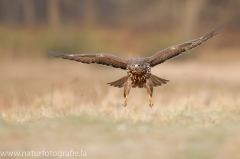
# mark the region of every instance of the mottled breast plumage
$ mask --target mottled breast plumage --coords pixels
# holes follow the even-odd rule
[[[148,79],[150,77],[151,73],[151,68],[149,64],[147,63],[146,63],[145,59],[139,58],[135,59],[130,59],[130,63],[127,67],[127,72],[132,82],[132,86],[135,87],[141,87],[139,88],[145,87],[146,79]]]

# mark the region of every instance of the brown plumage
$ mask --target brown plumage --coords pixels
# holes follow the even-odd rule
[[[124,97],[125,99],[122,105],[127,106],[127,98],[131,88],[132,87],[146,88],[149,96],[149,106],[151,107],[153,106],[152,99],[153,87],[162,86],[160,85],[165,84],[170,81],[163,79],[151,74],[151,68],[155,66],[164,62],[165,61],[173,58],[188,50],[190,50],[200,45],[212,37],[218,34],[223,25],[220,25],[208,34],[204,36],[197,39],[193,40],[180,44],[172,46],[154,54],[152,56],[144,58],[133,58],[127,59],[108,54],[103,53],[91,54],[64,54],[52,51],[49,51],[50,54],[56,57],[62,57],[63,59],[67,59],[88,64],[95,63],[114,67],[119,68],[126,70],[128,75],[116,81],[108,83],[111,86],[117,87],[119,88],[124,87]]]

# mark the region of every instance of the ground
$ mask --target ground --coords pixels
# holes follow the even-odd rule
[[[161,87],[154,88],[153,98],[154,108],[149,108],[148,103],[148,97],[145,89],[131,89],[127,107],[122,107],[123,95],[123,89],[111,87],[106,84],[127,75],[125,71],[96,65],[92,66],[65,60],[48,58],[36,60],[28,59],[1,60],[0,65],[1,78],[0,87],[0,128],[1,140],[0,151],[35,151],[50,150],[54,151],[83,150],[87,152],[87,158],[137,158],[196,159],[238,159],[240,147],[240,96],[240,86],[239,61],[213,63],[208,61],[194,60],[168,62],[158,66],[151,71],[156,75],[171,81]],[[32,158],[43,158],[41,157],[28,157]]]

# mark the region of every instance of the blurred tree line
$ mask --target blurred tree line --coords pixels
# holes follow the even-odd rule
[[[236,24],[240,25],[240,14],[239,10],[240,2],[239,0],[198,0],[200,1],[192,0],[130,0],[123,0],[119,1],[115,0],[18,0],[20,1],[12,0],[0,0],[0,23],[31,26],[32,25],[47,24],[54,27],[58,26],[61,23],[66,23],[68,22],[82,24],[89,24],[109,26],[119,26],[124,27],[124,26],[137,29],[154,28],[172,29],[175,27],[181,27],[188,32],[199,26],[211,25],[215,25],[221,22],[232,21]]]
[[[223,22],[231,22],[228,26],[227,33],[218,46],[228,46],[232,45],[239,46],[240,20],[240,11],[239,13],[240,0],[150,0],[0,0],[0,52],[1,54],[18,55],[40,50],[44,51],[49,48],[70,51],[89,52],[101,51],[112,52],[116,53],[116,49],[120,52],[137,52],[141,54],[149,54],[158,50],[157,49],[163,48],[173,44],[178,37],[184,37],[184,40],[191,39],[195,36],[201,35],[207,32]],[[108,32],[102,35],[101,28],[105,28]],[[66,26],[66,27],[57,32],[51,31]],[[120,30],[128,30],[127,35],[122,33]],[[111,30],[115,30],[115,36],[111,36]],[[32,31],[27,28],[37,28],[37,31]],[[231,41],[227,36],[231,37]],[[27,49],[32,51],[25,51]]]

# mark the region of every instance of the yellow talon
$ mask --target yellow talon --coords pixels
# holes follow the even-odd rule
[[[125,97],[124,101],[122,105],[125,107],[126,107],[127,103],[127,95],[126,98]]]
[[[152,109],[153,104],[151,96],[149,94],[149,105]]]

